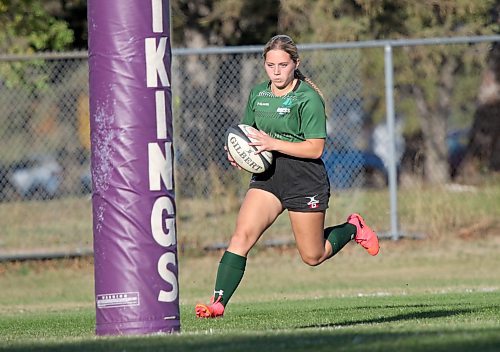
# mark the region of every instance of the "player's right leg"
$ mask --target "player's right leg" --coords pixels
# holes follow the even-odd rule
[[[233,253],[246,257],[251,248],[253,247],[263,233],[276,219],[284,210],[280,200],[273,194],[262,189],[250,188],[247,193],[240,208],[235,229],[232,236],[227,250]]]
[[[209,304],[197,304],[195,308],[195,312],[198,317],[203,318],[218,317],[224,315],[224,309],[230,298],[238,286],[243,276],[246,264],[246,257],[248,253],[258,240],[266,229],[270,226],[283,211],[281,203],[276,196],[269,192],[259,189],[252,188],[248,191],[242,204],[237,218],[236,227],[231,238],[229,245],[219,264],[215,286],[214,295]]]

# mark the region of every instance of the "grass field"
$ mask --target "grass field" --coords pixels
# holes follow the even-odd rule
[[[4,341],[0,350],[21,351],[145,351],[149,350],[160,351],[333,351],[498,351],[500,344],[498,314],[499,304],[497,294],[480,292],[446,294],[430,294],[406,296],[329,298],[267,302],[258,303],[250,309],[243,304],[235,304],[227,317],[213,321],[194,321],[190,307],[183,306],[183,333],[173,336],[121,337],[96,338],[92,336],[94,317],[91,309],[78,309],[65,312],[47,312],[21,320],[17,317],[2,317],[1,323]]]
[[[303,264],[293,246],[280,248],[255,248],[249,257],[245,277],[227,309],[225,317],[217,320],[199,320],[194,318],[194,304],[210,298],[220,253],[200,250],[207,243],[227,240],[219,229],[233,226],[235,207],[227,206],[218,218],[212,209],[198,202],[184,203],[179,218],[179,244],[187,244],[199,250],[181,250],[179,254],[179,273],[182,333],[164,336],[96,337],[92,258],[0,263],[0,351],[327,351],[500,351],[500,184],[498,180],[481,187],[458,192],[445,189],[413,189],[400,192],[400,218],[405,231],[425,233],[426,237],[420,240],[383,241],[378,257],[371,257],[353,243],[323,265],[313,268]],[[7,250],[49,248],[66,248],[90,245],[88,200],[55,200],[55,211],[39,203],[0,204],[1,240]],[[339,222],[350,207],[368,209],[370,221],[379,230],[387,223],[386,192],[368,192],[362,195],[342,194],[334,198],[330,222]],[[288,221],[285,215],[266,236],[270,238],[290,238]]]
[[[205,321],[194,318],[193,309],[195,302],[209,298],[219,254],[211,254],[197,257],[180,256],[181,321],[182,332],[176,335],[127,337],[94,337],[95,317],[93,302],[93,272],[91,259],[1,264],[0,269],[0,351],[216,351],[500,351],[500,276],[497,270],[500,263],[500,236],[491,235],[480,239],[459,239],[446,245],[437,245],[431,240],[383,241],[380,256],[371,257],[355,244],[349,245],[340,254],[317,268],[304,266],[293,249],[260,249],[251,255],[245,277],[222,319]]]

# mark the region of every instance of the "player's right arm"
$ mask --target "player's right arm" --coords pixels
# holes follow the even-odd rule
[[[253,105],[252,100],[253,102],[253,90],[252,90],[249,95],[249,96],[244,113],[244,116],[241,122],[243,124],[249,125],[250,126],[255,127],[255,125],[254,112],[252,107]],[[236,164],[234,160],[230,154],[227,149],[227,146],[224,146],[227,156],[227,158],[231,165],[241,170],[240,166]]]
[[[249,95],[247,103],[244,111],[244,115],[242,120],[241,121],[242,124],[245,124],[251,126],[255,128],[257,127],[255,124],[255,112],[253,107],[254,105],[254,94],[255,96],[254,90],[252,90]]]

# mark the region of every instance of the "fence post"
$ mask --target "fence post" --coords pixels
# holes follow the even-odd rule
[[[390,43],[388,43],[384,46],[385,52],[384,58],[385,74],[386,108],[386,114],[389,137],[389,160],[388,171],[389,181],[390,205],[391,239],[396,240],[399,238],[397,204],[397,167],[395,139],[395,123],[394,100],[393,64],[392,57],[392,47]]]

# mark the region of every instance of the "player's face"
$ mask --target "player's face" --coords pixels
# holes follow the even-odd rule
[[[280,89],[284,89],[293,82],[294,76],[294,71],[298,66],[298,62],[296,63],[293,61],[288,53],[282,50],[273,49],[266,53],[264,65],[266,72],[273,85]]]

